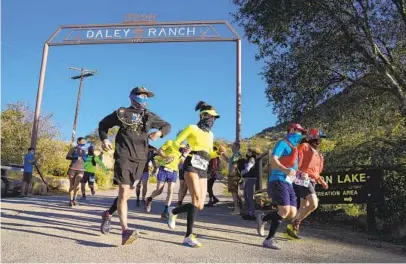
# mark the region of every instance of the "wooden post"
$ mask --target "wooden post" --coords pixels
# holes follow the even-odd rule
[[[369,201],[368,200],[367,207],[367,228],[369,233],[375,233],[376,231],[376,224],[375,209],[375,205],[373,202]]]

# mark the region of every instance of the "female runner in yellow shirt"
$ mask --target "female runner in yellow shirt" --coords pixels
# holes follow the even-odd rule
[[[200,110],[200,120],[197,125],[189,125],[183,130],[173,142],[174,148],[178,150],[182,142],[187,141],[188,145],[182,154],[185,159],[183,167],[185,173],[184,177],[192,199],[192,203],[184,204],[176,208],[169,208],[168,227],[174,230],[176,222],[176,218],[179,213],[187,213],[187,230],[183,244],[193,247],[202,247],[201,243],[197,241],[195,236],[192,232],[193,228],[196,211],[203,209],[207,191],[207,170],[210,159],[218,156],[225,152],[225,148],[221,145],[217,153],[213,151],[213,135],[211,129],[219,115],[213,107],[201,101],[195,106],[195,111]]]

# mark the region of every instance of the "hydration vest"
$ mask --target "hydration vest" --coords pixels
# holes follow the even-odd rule
[[[298,157],[298,152],[297,148],[292,145],[287,139],[284,139],[291,148],[292,150],[291,154],[287,156],[282,156],[279,158],[279,162],[284,166],[287,168],[292,168],[295,164],[296,161]]]
[[[143,109],[127,108],[121,107],[116,111],[118,119],[119,119],[121,123],[120,127],[126,130],[129,130],[137,133],[138,134],[144,133],[148,132],[149,129],[148,124],[148,111]]]

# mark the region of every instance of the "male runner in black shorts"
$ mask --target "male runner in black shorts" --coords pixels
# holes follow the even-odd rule
[[[110,224],[111,216],[108,211],[114,212],[117,208],[122,229],[122,245],[130,244],[138,238],[138,232],[135,230],[129,230],[127,223],[127,201],[133,193],[135,182],[140,179],[142,173],[147,159],[148,147],[148,138],[154,141],[159,138],[168,134],[170,130],[170,125],[159,117],[146,109],[147,99],[155,95],[143,87],[136,87],[130,92],[131,106],[127,108],[121,108],[107,116],[99,123],[99,135],[104,150],[113,149],[107,135],[109,129],[115,126],[119,126],[115,141],[115,151],[114,156],[115,160],[114,169],[114,184],[119,185],[119,193],[110,210],[103,213],[101,229],[102,233],[108,233],[110,230]],[[150,129],[158,129],[159,131],[148,134]]]

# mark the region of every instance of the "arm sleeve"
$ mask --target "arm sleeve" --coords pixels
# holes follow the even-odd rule
[[[286,148],[287,144],[285,141],[282,140],[278,142],[275,146],[272,152],[272,155],[277,157],[280,158],[283,154]]]
[[[151,127],[159,130],[163,133],[162,134],[161,138],[165,136],[170,132],[171,128],[170,124],[167,122],[163,120],[158,116],[155,114],[151,112],[149,112],[150,114]]]
[[[119,125],[119,122],[116,111],[114,111],[114,112],[107,116],[99,122],[99,126],[98,130],[100,139],[102,141],[106,139],[108,139],[108,133],[109,129],[115,126]]]
[[[250,158],[248,163],[246,164],[245,168],[247,171],[248,172],[255,164],[255,160],[254,158]]]
[[[181,145],[181,143],[185,141],[191,133],[192,131],[192,126],[190,125],[183,130],[173,142],[173,146],[175,149],[179,149]]]
[[[71,148],[68,153],[66,157],[67,160],[77,160],[78,158],[79,157],[75,157],[73,156],[75,149],[76,148]]]

